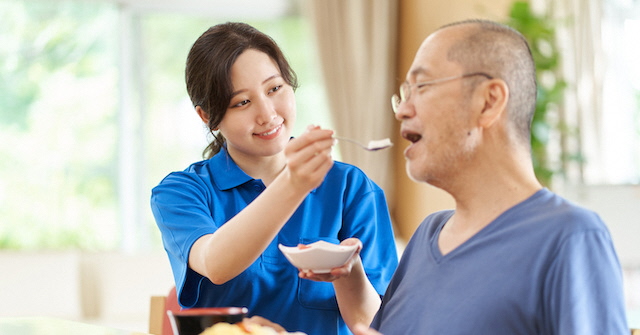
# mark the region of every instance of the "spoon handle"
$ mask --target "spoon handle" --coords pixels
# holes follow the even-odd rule
[[[357,141],[352,139],[339,136],[334,136],[335,139],[350,142],[359,146],[364,149],[368,151],[375,151],[387,148],[393,145],[389,140],[388,138],[383,140],[373,141],[369,141],[369,145],[365,145]]]

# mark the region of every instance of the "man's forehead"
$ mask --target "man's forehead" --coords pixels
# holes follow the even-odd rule
[[[423,76],[429,76],[431,73],[430,68],[423,65],[418,64],[414,64],[408,73],[407,77],[410,78],[415,78],[422,75]]]
[[[447,38],[441,34],[441,30],[427,37],[423,42],[415,55],[413,63],[407,74],[407,79],[415,78],[420,75],[429,76],[433,75],[434,73],[443,72],[448,68],[456,69],[457,64],[448,60],[447,53],[451,44],[451,39]]]

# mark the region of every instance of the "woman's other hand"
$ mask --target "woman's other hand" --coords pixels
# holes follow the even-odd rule
[[[356,245],[358,246],[355,252],[349,260],[343,265],[339,267],[331,269],[330,273],[313,273],[313,271],[307,270],[300,270],[299,277],[310,280],[317,281],[332,282],[338,279],[349,276],[354,266],[361,263],[360,254],[362,247],[362,243],[359,239],[355,238],[349,238],[342,241],[339,245],[349,246]]]

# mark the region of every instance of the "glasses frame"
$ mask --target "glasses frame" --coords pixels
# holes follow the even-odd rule
[[[411,91],[414,86],[417,89],[427,86],[434,85],[447,82],[458,79],[466,78],[476,76],[483,76],[489,79],[494,79],[493,76],[483,72],[474,72],[470,73],[442,78],[427,81],[411,84],[407,82],[402,83],[399,88],[400,95],[394,94],[391,98],[392,111],[396,114],[398,110],[401,103],[408,101],[411,96]]]

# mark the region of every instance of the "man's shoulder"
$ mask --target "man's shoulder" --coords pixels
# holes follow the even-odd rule
[[[447,210],[442,210],[429,214],[420,224],[414,233],[414,235],[423,235],[430,236],[437,233],[437,232],[449,219],[456,212],[452,209],[445,209]]]
[[[552,223],[561,224],[564,228],[581,230],[590,229],[606,229],[605,224],[597,213],[592,210],[578,204],[548,190],[547,200],[541,203],[539,210],[544,219]]]

